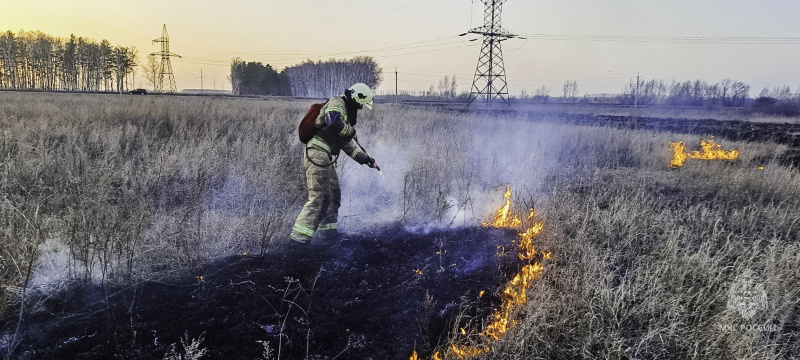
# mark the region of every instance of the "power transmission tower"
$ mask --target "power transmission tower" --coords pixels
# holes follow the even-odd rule
[[[161,66],[159,76],[157,82],[157,90],[163,92],[177,92],[177,86],[174,77],[173,71],[170,60],[170,57],[176,57],[180,58],[181,56],[170,52],[169,47],[169,38],[165,24],[164,23],[161,37],[151,41],[154,43],[161,43],[161,51],[150,54],[156,56],[161,56]]]
[[[519,37],[511,33],[501,27],[501,19],[502,5],[507,0],[481,0],[485,4],[484,17],[484,26],[472,29],[461,35],[476,34],[483,36],[483,42],[469,99],[469,104],[479,98],[484,99],[487,106],[496,100],[500,100],[510,105],[501,47],[501,42],[511,38]]]

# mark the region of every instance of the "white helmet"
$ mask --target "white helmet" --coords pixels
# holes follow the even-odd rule
[[[350,92],[351,96],[358,104],[363,106],[368,109],[372,110],[373,106],[373,93],[370,87],[363,83],[357,83],[353,85],[347,90]]]

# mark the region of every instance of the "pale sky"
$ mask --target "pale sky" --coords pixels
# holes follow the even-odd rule
[[[172,59],[178,89],[200,88],[200,72],[202,68],[205,88],[230,89],[228,79],[230,59],[236,56],[281,68],[310,59],[347,58],[358,55],[372,55],[384,69],[384,80],[379,91],[394,91],[394,68],[399,72],[399,89],[424,90],[447,75],[457,75],[459,90],[469,90],[480,51],[480,37],[458,35],[483,24],[483,2],[466,0],[409,0],[387,1],[319,0],[240,0],[222,1],[200,0],[82,0],[60,1],[28,0],[0,0],[0,31],[37,30],[63,38],[73,34],[98,40],[107,39],[114,45],[138,47],[140,64],[144,64],[147,54],[160,50],[151,40],[160,37],[162,25],[167,24],[172,52],[184,57]],[[518,94],[524,89],[531,93],[544,84],[554,96],[561,96],[564,81],[578,81],[579,94],[617,92],[637,73],[646,79],[662,79],[668,82],[700,79],[713,83],[729,78],[751,84],[751,96],[757,96],[763,87],[790,86],[794,92],[800,85],[800,0],[743,1],[737,0],[508,0],[503,6],[503,27],[518,35],[549,34],[545,39],[529,36],[529,40],[513,39],[502,43],[510,94]],[[605,41],[566,40],[566,35],[611,36]],[[140,71],[134,86],[148,87]],[[702,36],[701,43],[686,40]],[[620,41],[634,35],[637,41]]]

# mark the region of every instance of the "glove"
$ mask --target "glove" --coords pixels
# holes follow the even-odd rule
[[[365,165],[367,165],[371,168],[374,168],[375,164],[375,159],[370,157],[369,157],[367,161],[366,160]]]
[[[370,158],[370,163],[367,164],[371,167],[369,168],[372,168],[378,170],[380,173],[381,169],[380,168],[373,158]]]

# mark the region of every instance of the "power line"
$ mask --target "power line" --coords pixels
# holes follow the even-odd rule
[[[736,44],[774,44],[791,45],[800,44],[800,38],[794,37],[714,37],[692,36],[681,37],[673,36],[630,36],[596,35],[543,34],[527,34],[515,37],[536,40],[571,41],[633,42],[699,43]],[[226,51],[180,46],[173,47],[218,53],[264,56],[293,56],[289,57],[269,60],[271,62],[275,62],[305,60],[309,57],[323,57],[327,56],[361,54],[372,52],[386,52],[459,44],[455,42],[447,42],[431,44],[425,44],[453,38],[454,36],[440,38],[390,46],[386,47],[346,52],[320,53],[255,53]],[[221,60],[198,58],[191,58],[193,61],[183,61],[188,63],[229,67],[229,60]],[[399,56],[454,49],[459,47],[452,47],[444,49],[435,49],[426,51],[395,54]],[[395,55],[386,55],[377,57],[386,57]],[[440,73],[448,73],[446,70]]]
[[[644,42],[667,43],[689,43],[712,44],[729,44],[752,45],[800,45],[800,37],[759,37],[737,36],[723,36],[719,37],[707,36],[656,36],[634,35],[589,35],[567,34],[543,34],[525,34],[520,36],[528,39],[535,40],[574,41],[626,42]]]
[[[414,68],[410,68],[401,66],[394,66],[386,65],[388,66],[384,66],[384,68],[397,68],[402,70],[426,72],[440,74],[453,74],[463,76],[468,76],[466,77],[472,76],[472,74],[462,73],[455,73],[449,70],[434,70]]]
[[[325,56],[342,55],[362,53],[378,51],[403,50],[410,48],[457,44],[458,42],[454,42],[416,46],[412,46],[431,42],[435,42],[452,38],[456,38],[456,36],[449,36],[435,39],[390,46],[379,48],[346,52],[318,53],[254,53],[230,51],[225,51],[190,47],[178,46],[175,47],[195,50],[218,53],[241,55],[266,56]]]
[[[183,27],[198,27],[209,28],[232,27],[266,26],[271,25],[287,24],[294,23],[311,22],[336,19],[340,19],[344,17],[349,17],[390,11],[413,7],[421,6],[436,3],[443,2],[446,0],[435,0],[426,2],[401,6],[360,12],[354,12],[329,16],[306,19],[263,23],[237,24],[210,26],[206,24],[197,25],[187,24],[176,26]]]
[[[403,75],[418,76],[425,77],[442,78],[442,74],[438,75],[425,74],[421,74],[406,72],[404,72]],[[449,76],[451,74],[445,73],[444,74],[445,76]]]
[[[181,63],[185,63],[203,65],[218,66],[225,67],[229,67],[231,63],[226,64],[222,64],[206,62],[198,61],[194,61],[183,59],[177,62]]]
[[[398,53],[383,55],[373,55],[372,58],[381,58],[402,56],[435,52],[457,49],[463,49],[465,45],[460,45],[458,46],[441,48],[439,49],[434,49],[402,53]],[[203,61],[183,60],[180,62],[216,66],[223,66],[227,67],[231,63],[224,64],[222,60],[213,62]],[[295,58],[272,59],[265,61],[271,64],[276,64],[281,62],[294,61],[300,61],[310,59],[307,57],[293,57]],[[400,49],[395,51],[406,50],[404,49]],[[436,46],[442,46],[440,44]],[[323,55],[318,57],[324,57]],[[193,57],[188,59],[194,59]]]
[[[228,74],[223,74],[225,75],[217,74],[209,74],[205,73],[205,77],[207,78],[212,77],[226,77],[230,75]],[[177,72],[174,74],[179,75],[195,76],[198,74],[196,73]]]
[[[411,52],[407,53],[393,54],[385,55],[371,56],[374,58],[381,58],[392,57],[410,55],[426,53],[445,51],[449,50],[458,49],[462,49],[464,48],[463,44],[462,46],[448,47],[447,48],[435,49],[424,51]]]

